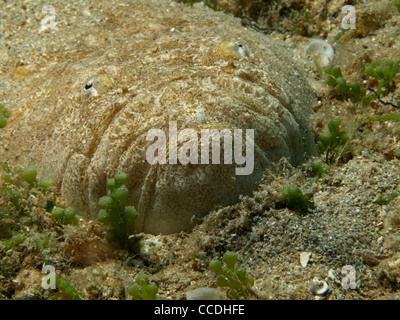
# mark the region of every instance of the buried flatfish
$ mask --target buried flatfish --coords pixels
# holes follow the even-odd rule
[[[106,180],[121,170],[128,174],[129,203],[137,208],[139,215],[134,227],[136,232],[169,234],[193,229],[193,224],[216,206],[233,204],[241,194],[250,194],[257,186],[265,169],[284,157],[297,166],[316,151],[308,120],[314,97],[303,75],[296,67],[284,46],[270,37],[244,28],[239,20],[201,5],[190,6],[168,1],[146,1],[123,3],[101,1],[92,4],[91,14],[82,15],[82,22],[73,29],[58,23],[57,29],[36,34],[28,41],[37,41],[46,54],[31,60],[29,67],[7,70],[11,86],[19,89],[4,93],[3,99],[14,114],[7,127],[1,131],[1,157],[12,164],[37,166],[40,177],[52,178],[67,203],[89,218],[96,218],[98,211],[98,199],[106,193]],[[83,22],[95,18],[97,13],[107,16],[91,24]],[[35,50],[25,52],[27,61],[36,55]],[[57,20],[64,14],[61,8]],[[246,168],[241,174],[237,168]]]

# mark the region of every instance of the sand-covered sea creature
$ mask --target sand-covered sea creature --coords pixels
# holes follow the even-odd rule
[[[39,177],[51,178],[68,204],[76,209],[80,216],[96,218],[99,210],[98,201],[107,191],[107,179],[123,171],[130,177],[126,185],[130,192],[128,203],[139,211],[134,231],[165,234],[190,230],[196,221],[218,205],[234,204],[240,194],[250,194],[257,186],[265,170],[285,156],[294,166],[302,163],[308,155],[317,153],[308,121],[309,111],[314,102],[314,97],[302,73],[293,62],[289,52],[281,43],[263,34],[244,28],[239,20],[201,5],[188,6],[170,1],[138,1],[122,4],[103,1],[93,3],[90,11],[95,23],[85,23],[90,19],[88,14],[72,28],[58,24],[58,30],[33,34],[22,28],[12,40],[36,41],[47,55],[35,56],[36,50],[26,50],[23,56],[33,64],[28,68],[14,70],[11,64],[7,75],[0,74],[0,83],[8,82],[10,88],[18,88],[18,94],[10,90],[2,97],[15,114],[3,130],[0,146],[1,159],[23,166],[36,166]],[[232,146],[220,140],[220,164],[212,164],[211,157],[200,157],[200,147],[209,147],[224,129],[232,133]],[[151,146],[161,141],[159,136],[148,137],[149,132],[165,132],[166,164],[150,163],[146,154]],[[249,156],[244,164],[226,161],[225,152],[237,142],[234,154],[240,151]],[[198,141],[198,163],[172,163],[178,159],[193,159],[185,156],[193,151]],[[210,130],[211,141],[201,140],[201,130]],[[237,167],[250,166],[248,174],[237,174]],[[177,130],[177,137],[170,134],[171,126]],[[108,18],[96,19],[96,14],[105,14]],[[200,161],[208,158],[209,164]],[[254,136],[244,135],[252,131]]]

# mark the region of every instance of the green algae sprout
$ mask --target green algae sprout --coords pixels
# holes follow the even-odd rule
[[[53,209],[51,213],[53,217],[54,218],[64,224],[68,224],[77,225],[79,222],[79,218],[76,214],[76,210],[74,208],[70,207],[65,208],[57,207]]]
[[[315,208],[313,200],[312,202],[313,194],[311,193],[303,193],[298,186],[294,185],[290,185],[283,189],[282,193],[286,200],[286,204],[289,209],[302,213],[307,213],[311,209]]]
[[[121,206],[128,200],[129,192],[125,185],[128,180],[128,176],[125,173],[121,172],[115,175],[114,178],[108,179],[107,183],[108,189],[108,194],[100,198],[98,203],[100,208],[98,215],[98,220],[103,223],[110,225],[111,228],[106,232],[106,238],[111,242],[117,243],[121,247],[127,247],[128,229],[129,225],[137,219],[138,215],[136,209],[132,206]]]
[[[220,275],[217,279],[217,285],[221,287],[228,287],[227,296],[231,300],[245,299],[249,298],[250,294],[252,293],[251,288],[254,284],[254,279],[246,274],[246,270],[242,267],[237,267],[236,264],[238,260],[237,254],[231,251],[227,251],[223,257],[225,264],[224,266],[219,260],[214,260],[209,263],[209,268],[214,271]]]
[[[157,286],[149,283],[149,280],[147,276],[140,274],[136,276],[135,280],[135,284],[131,285],[128,289],[128,293],[133,297],[133,300],[163,300],[162,296],[157,295],[158,290],[159,290]]]
[[[376,91],[379,96],[385,96],[394,90],[392,82],[395,77],[400,70],[400,60],[395,63],[392,59],[388,59],[382,62],[380,62],[375,60],[370,63],[367,63],[365,67],[365,74],[378,80],[379,83]]]
[[[0,104],[0,128],[4,128],[7,124],[8,120],[8,118],[10,118],[12,114],[10,110],[9,110],[2,104]]]
[[[347,143],[349,139],[348,135],[345,131],[340,129],[342,119],[337,116],[333,116],[328,123],[328,127],[329,131],[322,132],[319,136],[319,141],[317,142],[317,146],[320,154],[326,153],[326,162],[329,163],[335,158],[336,158],[342,154]]]

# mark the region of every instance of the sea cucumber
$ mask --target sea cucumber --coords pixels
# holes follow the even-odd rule
[[[250,194],[257,186],[265,169],[285,156],[292,165],[302,164],[307,156],[317,153],[308,119],[315,98],[302,73],[293,62],[289,52],[281,43],[268,36],[243,27],[238,19],[198,4],[190,6],[165,0],[149,1],[140,0],[127,3],[122,7],[102,1],[92,3],[92,18],[99,12],[106,13],[108,17],[93,24],[84,25],[76,24],[74,29],[60,23],[57,30],[35,34],[26,33],[23,28],[14,35],[17,39],[29,36],[48,54],[34,60],[36,50],[25,51],[25,60],[31,59],[30,69],[10,69],[7,75],[0,74],[0,80],[19,88],[18,93],[7,91],[2,97],[14,114],[8,126],[2,130],[1,159],[23,166],[33,165],[38,168],[39,176],[51,178],[68,204],[75,207],[84,216],[95,219],[98,211],[97,200],[106,193],[106,180],[121,170],[129,175],[128,188],[131,192],[128,202],[137,208],[139,217],[133,229],[137,232],[164,234],[191,230],[195,221],[204,216],[217,205],[233,204],[241,194]],[[254,169],[250,175],[239,175],[235,173],[236,164],[150,164],[146,159],[146,151],[151,144],[146,138],[149,131],[155,128],[167,131],[171,121],[176,122],[178,130],[189,128],[199,131],[205,129],[254,130]],[[225,150],[221,141],[221,157]],[[63,14],[57,11],[57,17]]]

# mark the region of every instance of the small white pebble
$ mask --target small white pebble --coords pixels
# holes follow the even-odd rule
[[[335,274],[333,269],[330,269],[328,272],[328,278],[334,281],[336,281],[336,279]]]
[[[301,265],[305,268],[307,265],[311,256],[311,252],[304,252],[300,253],[300,261]]]
[[[205,288],[200,288],[186,292],[186,296],[187,300],[226,300],[226,299],[223,293],[217,289],[209,288],[203,287]]]

